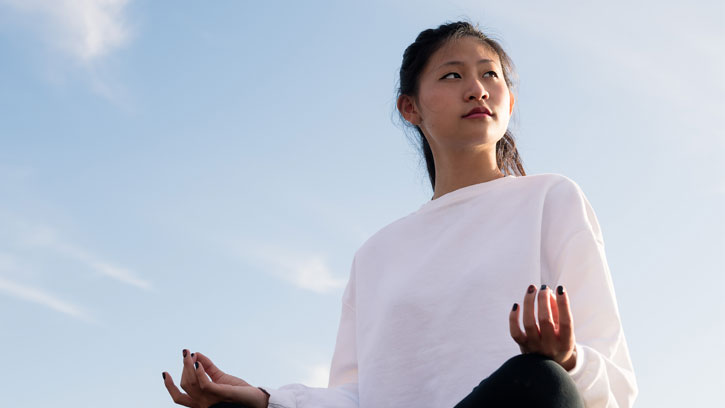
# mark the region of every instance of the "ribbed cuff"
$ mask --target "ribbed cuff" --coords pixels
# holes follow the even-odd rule
[[[269,401],[268,408],[296,408],[296,396],[292,390],[283,390],[267,387],[257,387],[269,395]]]

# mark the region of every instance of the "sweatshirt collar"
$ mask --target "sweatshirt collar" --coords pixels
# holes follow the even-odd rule
[[[447,193],[435,199],[430,200],[423,204],[415,213],[418,214],[430,211],[434,209],[444,207],[465,199],[469,197],[475,196],[496,187],[497,186],[505,184],[519,176],[507,175],[506,176],[485,182],[471,185],[460,188]]]

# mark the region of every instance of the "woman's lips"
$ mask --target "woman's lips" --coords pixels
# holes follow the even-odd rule
[[[479,118],[488,117],[492,116],[484,112],[476,112],[478,113],[473,113],[469,115],[464,116],[463,118]]]

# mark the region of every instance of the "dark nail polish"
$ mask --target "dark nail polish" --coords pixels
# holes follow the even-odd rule
[[[547,285],[543,284],[542,283],[540,290],[542,290],[542,291],[547,289]]]
[[[195,353],[191,353],[191,357],[194,357]]]
[[[527,291],[529,294],[534,292],[535,291],[535,287],[534,285],[530,285],[528,288],[528,291]]]
[[[162,376],[165,381],[166,376],[165,372],[161,374],[163,375]]]
[[[563,288],[564,287],[560,285],[559,287],[558,285],[557,292],[559,295],[563,295],[564,291]]]
[[[516,311],[518,309],[518,305],[519,304],[515,303],[513,305],[512,311]]]
[[[197,362],[194,363],[195,369],[198,369],[199,363]]]
[[[184,358],[185,358],[187,354],[187,350],[185,349],[183,349],[182,352]]]

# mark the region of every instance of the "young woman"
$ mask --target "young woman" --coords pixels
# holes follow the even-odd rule
[[[501,46],[467,22],[456,22],[423,31],[405,51],[401,68],[397,107],[402,117],[418,134],[434,193],[431,199],[414,212],[379,230],[356,252],[342,302],[342,311],[328,388],[314,388],[295,383],[276,389],[254,387],[219,370],[205,355],[183,351],[182,393],[165,372],[164,382],[175,402],[191,407],[221,406],[327,408],[429,407],[433,408],[510,407],[631,407],[638,389],[621,325],[598,220],[586,196],[573,180],[558,174],[525,175],[508,126],[515,102],[512,83],[513,65]],[[514,303],[523,294],[523,304]]]

